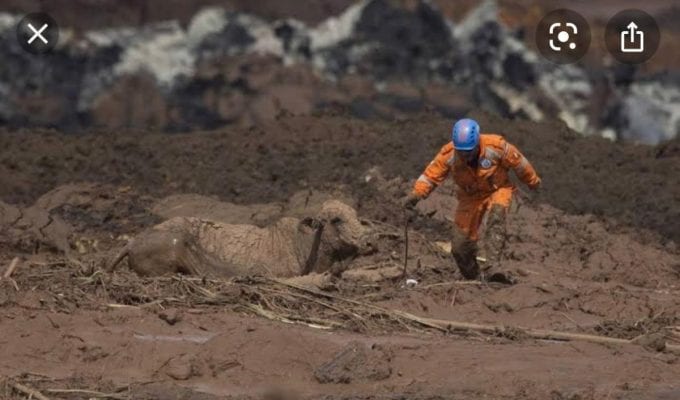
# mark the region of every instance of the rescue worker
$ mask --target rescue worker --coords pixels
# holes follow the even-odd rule
[[[509,272],[501,270],[500,260],[505,246],[506,232],[506,218],[515,187],[509,178],[509,171],[513,171],[521,181],[534,191],[540,186],[541,181],[534,168],[515,146],[507,142],[502,136],[494,134],[481,134],[479,124],[471,119],[461,119],[454,124],[452,132],[452,141],[444,145],[417,180],[412,191],[404,200],[404,207],[413,208],[420,200],[425,198],[450,175],[457,186],[456,191],[458,206],[455,213],[451,247],[452,254],[461,273],[467,279],[479,279],[512,284],[515,280]],[[486,214],[487,216],[485,239],[482,243],[486,258],[485,266],[481,272],[477,260],[479,229]]]

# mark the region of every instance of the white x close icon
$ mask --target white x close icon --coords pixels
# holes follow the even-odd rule
[[[34,33],[34,35],[28,40],[28,44],[31,44],[34,40],[38,38],[46,44],[48,44],[48,40],[44,37],[42,36],[42,32],[46,30],[48,26],[48,24],[44,24],[39,30],[36,30],[32,24],[28,22],[28,26]]]

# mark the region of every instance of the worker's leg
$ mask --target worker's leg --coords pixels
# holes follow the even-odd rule
[[[512,198],[513,189],[509,188],[501,188],[492,194],[488,202],[488,213],[482,245],[486,256],[486,261],[484,264],[484,274],[487,280],[492,281],[497,281],[505,283],[512,283],[514,281],[508,272],[502,272],[502,257],[506,246],[507,236],[507,214]]]
[[[480,269],[476,259],[477,251],[477,246],[476,241],[471,240],[458,226],[454,225],[451,240],[451,252],[459,270],[465,279],[478,279],[480,274]]]
[[[478,231],[483,214],[483,202],[476,199],[464,198],[459,198],[459,202],[455,215],[455,221],[452,234],[451,243],[451,252],[462,275],[467,279],[478,279],[480,271],[476,258],[477,254],[477,245]]]

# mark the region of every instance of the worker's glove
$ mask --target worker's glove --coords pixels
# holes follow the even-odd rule
[[[405,209],[409,210],[414,208],[421,199],[419,196],[413,193],[411,193],[405,197],[402,201],[402,205]]]
[[[542,181],[539,179],[534,185],[530,185],[529,188],[533,191],[539,191],[540,187],[541,189],[541,185]]]

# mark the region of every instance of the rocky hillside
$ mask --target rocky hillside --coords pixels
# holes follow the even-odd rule
[[[653,143],[676,136],[680,126],[680,78],[673,73],[639,74],[635,69],[622,66],[591,69],[578,65],[558,66],[548,62],[526,45],[523,30],[506,26],[500,20],[496,2],[485,1],[454,23],[430,2],[420,2],[407,6],[384,0],[365,0],[351,5],[338,14],[312,25],[296,19],[271,19],[227,8],[207,6],[185,21],[152,22],[136,27],[114,27],[84,30],[63,27],[59,47],[49,56],[36,57],[24,52],[14,40],[19,14],[0,13],[0,35],[9,45],[0,49],[7,62],[0,66],[0,121],[9,126],[51,126],[68,130],[86,128],[152,128],[172,131],[215,127],[226,124],[255,125],[283,113],[306,114],[330,107],[341,107],[360,117],[394,117],[430,109],[450,118],[458,117],[476,107],[507,117],[518,117],[538,121],[558,117],[581,133]]]

